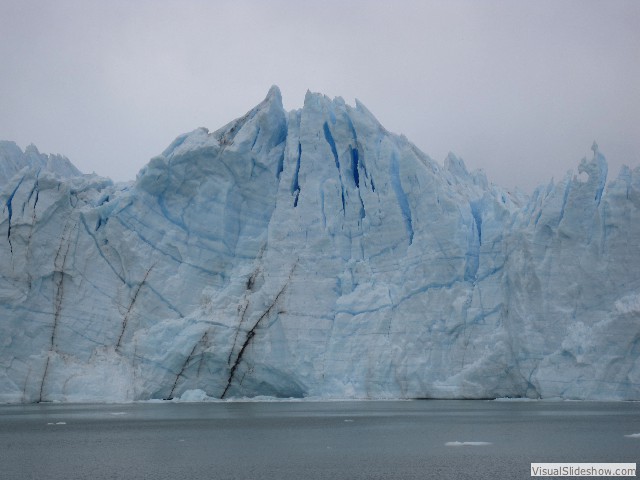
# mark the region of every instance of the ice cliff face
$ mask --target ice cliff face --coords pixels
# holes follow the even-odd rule
[[[516,197],[490,184],[482,173],[469,173],[462,162],[451,154],[442,167],[404,138],[387,132],[359,102],[354,107],[309,92],[302,109],[285,113],[278,89],[273,87],[264,101],[246,115],[215,132],[200,129],[179,137],[159,156],[151,160],[131,185],[119,185],[95,176],[79,176],[73,167],[43,168],[42,158],[1,143],[0,288],[0,401],[118,401],[178,397],[188,390],[201,389],[214,398],[261,395],[373,398],[479,398],[513,396],[539,398],[640,399],[640,171],[624,169],[616,180],[606,183],[607,165],[595,145],[593,159],[580,163],[579,174],[537,190],[530,199]]]

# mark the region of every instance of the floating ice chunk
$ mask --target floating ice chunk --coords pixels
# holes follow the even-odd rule
[[[178,402],[204,402],[214,400],[214,399],[206,394],[206,392],[200,389],[194,389],[190,390],[186,390],[179,398]]]
[[[635,434],[631,434],[625,435],[625,437],[632,438],[640,438],[640,433],[633,433]]]

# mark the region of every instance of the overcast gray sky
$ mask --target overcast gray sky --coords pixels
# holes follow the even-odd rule
[[[620,165],[640,166],[640,2],[635,0],[553,0],[521,1],[474,0],[422,1],[318,1],[74,0],[0,0],[0,139],[15,140],[22,149],[32,142],[43,152],[66,154],[84,173],[93,171],[117,180],[133,180],[138,170],[178,135],[204,125],[212,131],[239,116],[263,99],[272,83],[280,86],[286,109],[301,108],[306,90],[342,97],[350,104],[359,98],[389,131],[403,134],[439,163],[450,150],[463,158],[470,169],[483,168],[491,181],[508,188],[518,185],[527,191],[577,166],[595,138],[609,161],[611,175],[617,175]]]

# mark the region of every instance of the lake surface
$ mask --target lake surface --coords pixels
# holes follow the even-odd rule
[[[453,401],[424,401],[312,402],[157,403],[116,405],[83,405],[53,404],[0,406],[0,479],[279,479],[530,479],[530,462],[640,462],[640,438],[624,436],[640,433],[640,403]],[[453,442],[480,442],[465,447]]]

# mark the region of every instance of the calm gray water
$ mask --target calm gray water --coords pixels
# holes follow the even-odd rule
[[[640,439],[624,436],[640,432],[640,403],[449,401],[417,401],[373,402],[316,402],[92,405],[55,405],[0,406],[0,479],[244,479],[521,479],[530,478],[530,462],[640,462]],[[488,445],[448,446],[448,442],[488,442]]]

